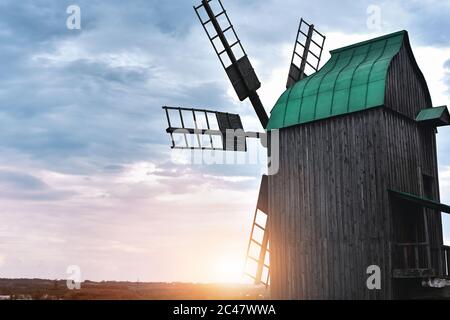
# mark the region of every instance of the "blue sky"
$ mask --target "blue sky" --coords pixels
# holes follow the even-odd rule
[[[241,113],[246,129],[259,129],[251,107],[237,100],[191,8],[197,2],[140,0],[122,1],[0,0],[0,233],[0,277],[29,277],[64,278],[67,265],[80,265],[84,279],[102,279],[162,281],[215,281],[235,277],[244,256],[262,165],[233,166],[225,165],[192,166],[173,163],[176,156],[170,152],[161,105],[195,106]],[[361,40],[402,29],[408,30],[417,60],[428,81],[435,105],[446,104],[450,94],[450,24],[450,2],[437,1],[282,1],[251,1],[223,0],[263,85],[259,93],[268,111],[283,90],[296,29],[301,16],[314,23],[321,32],[327,35],[326,51]],[[438,137],[442,200],[450,204],[450,129],[440,129]],[[81,30],[68,30],[66,8],[73,3],[81,7]],[[381,28],[373,31],[366,26],[368,5],[377,5],[381,10]],[[450,239],[450,222],[446,219],[446,237]]]

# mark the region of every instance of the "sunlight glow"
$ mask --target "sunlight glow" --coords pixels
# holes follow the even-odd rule
[[[222,283],[249,283],[249,279],[246,277],[244,277],[244,260],[242,257],[230,254],[226,254],[221,256],[214,260],[211,275],[215,282]]]

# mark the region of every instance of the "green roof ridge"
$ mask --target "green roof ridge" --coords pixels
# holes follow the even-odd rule
[[[342,47],[331,50],[330,51],[331,54],[350,49],[360,46],[368,44],[374,42],[387,39],[393,37],[407,33],[407,31],[406,30],[402,30],[400,31],[399,31],[388,34],[374,38],[362,41],[357,43]]]

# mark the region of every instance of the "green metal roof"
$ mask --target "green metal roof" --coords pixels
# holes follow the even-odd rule
[[[384,105],[384,101],[387,72],[391,61],[401,48],[406,31],[401,31],[331,51],[331,58],[319,71],[297,83],[283,93],[273,108],[267,129],[269,130],[282,128],[367,109]]]
[[[431,123],[437,125],[437,126],[442,125],[448,125],[448,121],[450,116],[447,106],[440,106],[442,107],[438,107],[423,109],[420,112],[417,116],[415,120],[419,122],[427,123]]]

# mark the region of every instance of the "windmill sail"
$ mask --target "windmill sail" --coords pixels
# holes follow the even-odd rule
[[[258,138],[264,134],[256,132],[244,132],[240,115],[203,109],[172,107],[164,106],[164,108],[168,124],[166,131],[171,136],[172,149],[211,150],[236,151],[247,151],[246,138]]]
[[[235,30],[221,1],[219,0],[202,0],[202,4],[194,8],[201,23],[216,53],[234,88],[239,99],[242,101],[249,98],[260,121],[263,128],[266,128],[268,121],[268,116],[258,95],[257,92],[261,85]],[[212,8],[212,4],[216,5],[215,9]]]
[[[245,270],[246,275],[252,278],[255,284],[263,284],[267,287],[270,281],[270,261],[269,254],[270,256],[269,239],[269,227],[268,220],[269,216],[268,211],[268,175],[263,175],[261,181],[257,205],[255,211],[250,237],[247,250],[247,256]]]
[[[305,72],[308,68],[311,72],[315,72],[318,70],[326,37],[324,36],[315,29],[313,24],[309,24],[301,18],[297,34],[290,66],[286,87],[289,88],[297,82],[307,76]]]

